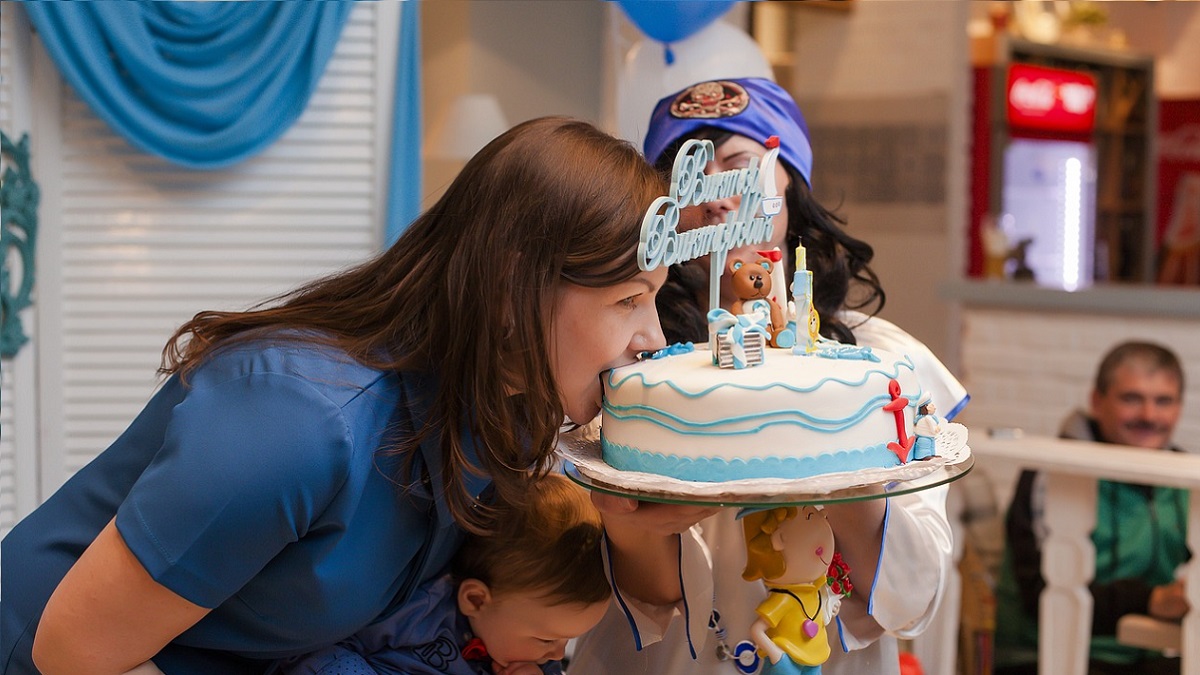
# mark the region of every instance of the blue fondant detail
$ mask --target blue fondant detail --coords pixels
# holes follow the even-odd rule
[[[691,341],[683,343],[675,343],[669,346],[653,352],[642,352],[640,356],[644,359],[647,358],[653,360],[661,359],[666,357],[689,353],[695,350],[694,344]]]
[[[880,358],[874,354],[872,348],[867,346],[843,345],[839,345],[834,347],[825,347],[817,350],[816,355],[824,358],[846,360],[861,360],[876,363],[882,362]]]
[[[933,456],[935,447],[935,438],[928,436],[917,436],[915,443],[909,455],[909,461],[922,460]]]
[[[834,377],[826,377],[807,387],[791,385],[785,382],[774,382],[766,385],[756,386],[741,385],[727,381],[719,382],[708,388],[694,393],[686,391],[670,381],[666,381],[651,383],[646,381],[645,373],[633,368],[617,368],[609,371],[607,382],[610,389],[617,390],[628,382],[640,381],[643,388],[650,389],[660,386],[666,386],[682,396],[689,398],[699,398],[721,388],[749,391],[766,391],[777,388],[800,393],[808,393],[819,389],[832,383],[842,384],[851,387],[860,387],[870,380],[872,375],[882,375],[889,379],[898,379],[901,367],[915,372],[915,367],[909,357],[905,356],[902,360],[896,361],[889,372],[885,367],[864,371],[858,379],[845,379]]]
[[[900,465],[897,456],[883,444],[859,450],[849,450],[812,457],[778,457],[728,460],[721,458],[686,458],[658,453],[648,453],[602,439],[603,458],[610,465],[619,470],[644,472],[700,482],[711,482],[755,478],[802,478],[830,473],[873,468],[885,468]]]
[[[796,663],[785,653],[784,657],[777,663],[773,663],[768,659],[763,659],[763,664],[762,675],[820,675],[821,671],[821,665],[816,665],[810,666]]]
[[[701,422],[690,422],[677,415],[659,410],[647,405],[617,406],[605,399],[603,406],[604,413],[608,419],[623,420],[642,420],[683,435],[732,436],[754,434],[768,427],[778,425],[791,425],[813,430],[832,432],[842,431],[854,427],[869,416],[878,413],[881,407],[892,399],[887,395],[878,395],[869,399],[856,411],[844,418],[830,419],[819,418],[800,410],[779,410]],[[720,430],[715,427],[732,427],[744,423],[745,427]]]

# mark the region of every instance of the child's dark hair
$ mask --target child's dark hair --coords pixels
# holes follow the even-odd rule
[[[602,524],[599,513],[592,504],[586,491],[561,475],[550,474],[532,484],[524,506],[519,509],[498,504],[492,531],[480,535],[470,534],[452,563],[452,572],[456,581],[471,578],[482,580],[494,594],[509,591],[538,591],[553,604],[579,603],[592,604],[607,600],[612,592],[603,568],[601,553]]]

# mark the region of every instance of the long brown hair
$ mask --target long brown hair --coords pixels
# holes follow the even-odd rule
[[[185,376],[218,347],[292,328],[289,339],[334,346],[365,365],[387,371],[429,371],[439,384],[429,397],[428,424],[414,437],[398,439],[393,451],[403,456],[406,476],[419,443],[432,435],[441,443],[445,495],[458,522],[472,532],[488,526],[490,514],[464,487],[464,472],[480,473],[467,459],[464,431],[473,437],[476,454],[503,502],[521,503],[528,479],[544,474],[551,462],[555,436],[565,416],[551,364],[550,343],[558,287],[564,282],[597,288],[624,282],[639,274],[635,256],[643,211],[665,188],[663,181],[634,148],[582,121],[549,116],[525,122],[500,135],[470,160],[434,206],[417,218],[391,248],[356,267],[310,283],[245,312],[201,312],[177,331],[164,349],[162,373]]]

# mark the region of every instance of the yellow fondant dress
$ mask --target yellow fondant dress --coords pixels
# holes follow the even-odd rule
[[[784,586],[768,585],[769,595],[757,608],[757,613],[769,626],[766,632],[773,642],[791,658],[794,663],[801,665],[816,666],[825,662],[830,657],[830,647],[822,614],[821,588],[826,584],[823,576],[817,583]],[[810,637],[805,630],[805,625],[810,622],[816,624],[816,632]]]

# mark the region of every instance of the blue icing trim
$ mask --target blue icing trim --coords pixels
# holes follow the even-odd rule
[[[874,354],[871,347],[865,346],[847,345],[843,344],[835,347],[827,347],[819,349],[815,354],[821,357],[830,359],[853,360],[861,360],[876,363],[882,362],[880,358]]]
[[[871,415],[877,413],[891,398],[887,395],[877,395],[866,400],[859,409],[847,417],[838,419],[822,419],[797,409],[788,409],[730,417],[702,422],[692,422],[677,415],[645,405],[616,405],[605,399],[603,409],[606,418],[618,420],[642,420],[670,430],[681,435],[729,436],[755,434],[768,427],[778,425],[791,425],[817,431],[836,432],[852,428]],[[754,426],[719,431],[717,427],[735,426],[740,423]]]
[[[670,476],[683,480],[702,482],[719,482],[738,479],[765,478],[794,479],[845,471],[897,466],[900,462],[896,455],[883,444],[859,450],[845,450],[813,457],[777,457],[727,460],[720,458],[682,458],[677,456],[643,452],[637,449],[603,440],[602,444],[604,460],[616,469]]]
[[[853,387],[860,387],[870,380],[872,375],[882,375],[889,379],[898,379],[901,367],[915,372],[915,368],[910,358],[906,356],[894,363],[891,371],[884,368],[872,369],[863,372],[860,378],[852,380],[830,376],[822,379],[808,387],[793,386],[785,382],[776,382],[759,386],[741,385],[725,381],[719,381],[712,386],[694,393],[683,390],[671,380],[651,383],[647,382],[645,374],[633,367],[616,368],[608,371],[607,380],[608,386],[615,391],[627,382],[640,381],[644,390],[660,386],[666,386],[682,396],[689,398],[699,398],[724,387],[748,391],[765,391],[775,388],[801,393],[811,393],[830,383],[835,383]]]

